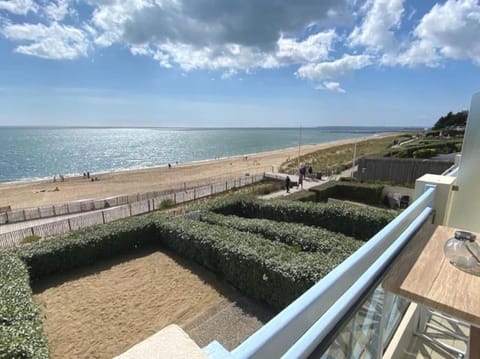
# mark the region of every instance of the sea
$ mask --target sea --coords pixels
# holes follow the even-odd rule
[[[336,140],[363,137],[389,132],[404,132],[420,129],[395,127],[326,127],[304,128],[126,128],[0,127],[0,182],[32,181],[50,178],[59,174],[66,176],[80,175],[85,172],[98,173],[163,166],[169,163],[183,163],[250,154],[284,148],[323,143]]]

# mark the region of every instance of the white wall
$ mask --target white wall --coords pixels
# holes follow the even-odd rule
[[[458,173],[456,183],[458,190],[453,192],[450,212],[448,220],[448,226],[478,232],[480,231],[480,92],[473,96],[463,143],[462,154]]]

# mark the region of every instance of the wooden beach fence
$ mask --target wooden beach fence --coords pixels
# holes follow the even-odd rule
[[[105,223],[108,223],[118,219],[125,218],[130,216],[130,207],[127,203],[127,205],[124,205],[105,210],[102,211],[104,215],[104,219]]]
[[[16,245],[21,242],[24,238],[28,236],[33,235],[32,228],[25,228],[27,229],[22,229],[11,232],[5,233],[0,234],[0,247],[7,248],[12,247]]]
[[[228,179],[206,184],[198,181],[195,183],[200,183],[198,186],[191,188],[182,187],[167,191],[156,191],[111,197],[103,199],[93,200],[81,200],[47,206],[7,211],[0,214],[0,225],[10,223],[23,222],[25,221],[86,212],[108,208],[134,203],[140,201],[157,198],[167,193],[173,193],[178,194],[176,203],[182,203],[199,198],[205,197],[256,182],[264,178],[264,173],[250,176],[246,176],[235,179]]]
[[[32,227],[33,236],[34,235],[41,237],[46,237],[66,233],[70,231],[69,221],[70,220],[67,219],[54,222],[39,225]]]
[[[7,222],[7,213],[5,212],[1,213],[0,214],[0,225],[8,223]]]
[[[79,216],[71,218],[67,221],[69,221],[70,230],[76,230],[88,227],[93,225],[100,224],[104,224],[104,217],[103,219],[104,214],[101,212],[94,212],[96,213],[92,213]]]
[[[120,196],[97,200],[84,200],[50,206],[5,212],[0,214],[0,224],[15,223],[19,228],[7,233],[0,233],[0,247],[11,247],[17,245],[27,236],[34,235],[41,237],[47,237],[65,233],[98,224],[105,224],[116,220],[146,213],[161,209],[163,201],[171,201],[175,204],[180,204],[217,194],[222,193],[231,189],[245,186],[264,180],[264,174],[257,174],[253,176],[246,176],[231,180],[217,182],[171,193],[155,192],[139,193],[127,196]],[[81,214],[70,218],[20,229],[23,221],[82,212],[93,210],[101,210],[97,212]],[[173,215],[182,214],[184,210],[172,209],[168,214]]]

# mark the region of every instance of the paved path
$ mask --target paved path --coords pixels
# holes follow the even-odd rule
[[[313,179],[309,178],[305,179],[303,183],[303,189],[298,187],[294,186],[290,189],[290,193],[288,193],[284,190],[268,194],[260,197],[260,198],[265,199],[269,199],[283,197],[303,190],[307,190],[311,188],[333,180],[337,180],[341,177],[350,177],[353,171],[357,171],[357,166],[347,169],[343,171],[339,174],[334,176],[325,177],[321,180],[313,178]],[[272,174],[275,178],[280,179],[284,181],[287,175],[288,175],[294,183],[298,181],[298,175],[290,175],[282,173],[276,173]],[[266,174],[267,178],[269,174],[267,172]]]
[[[311,188],[327,182],[327,180],[311,179],[306,179],[303,183],[303,190],[301,186],[298,188],[294,185],[291,189],[290,187],[290,192],[288,193],[284,190],[268,194],[268,195],[261,196],[260,198],[265,199],[269,199],[282,197],[304,190],[307,190]],[[291,176],[289,177],[293,179],[291,180],[295,182],[298,180],[293,178],[297,176]]]

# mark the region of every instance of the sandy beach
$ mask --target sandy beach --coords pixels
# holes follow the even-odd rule
[[[186,186],[204,183],[213,182],[217,179],[236,177],[263,172],[269,172],[278,167],[286,160],[298,156],[299,152],[298,147],[290,148],[267,152],[199,162],[173,164],[171,168],[166,167],[155,167],[146,169],[107,173],[103,174],[91,174],[92,177],[98,177],[98,181],[93,182],[82,177],[67,177],[64,182],[43,181],[8,183],[0,184],[0,207],[9,205],[13,209],[34,207],[84,199],[93,199],[132,193],[152,191],[160,191],[175,188],[182,188],[186,182]],[[301,147],[301,155],[334,146],[358,142],[368,139],[392,136],[391,134],[379,135],[331,142],[314,145],[305,145]],[[57,186],[59,191],[53,191]]]

